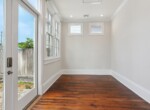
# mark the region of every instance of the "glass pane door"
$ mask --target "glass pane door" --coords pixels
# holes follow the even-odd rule
[[[24,106],[32,100],[37,94],[37,56],[37,18],[36,14],[26,6],[22,3],[23,4],[19,4],[18,9],[18,98],[20,105],[20,107],[22,107]],[[27,98],[30,97],[31,99]],[[19,108],[21,109],[23,108]]]
[[[22,2],[19,0],[19,2],[16,0],[0,0],[0,110],[18,110],[22,110],[33,98],[37,96],[37,15],[29,8]],[[9,59],[14,58],[12,61],[12,66],[9,66],[5,63],[7,63],[9,57]],[[18,90],[18,101],[17,98],[17,88]],[[18,33],[18,37],[16,37],[17,35],[17,31]],[[18,80],[16,82],[16,80],[18,76]],[[18,21],[18,26],[16,25],[17,23]],[[18,7],[18,12],[17,10]]]
[[[3,37],[4,33],[4,29],[3,31],[4,27],[4,19],[3,21],[4,17],[4,12],[3,14],[4,10],[4,3],[3,2],[5,1],[1,0],[0,1],[0,63],[1,61],[0,66],[0,110],[2,110],[3,106],[3,97],[4,99],[3,95],[4,97],[3,93],[4,95],[3,89],[4,91],[3,87],[4,89],[4,82],[3,84],[4,80],[4,76],[3,78],[4,71],[3,67],[4,69],[4,61],[3,63],[4,59],[4,44],[3,46],[4,42],[3,43],[4,39]]]
[[[26,94],[33,88],[34,88],[34,37],[35,25],[34,27],[35,21],[34,16],[33,16],[26,10],[21,6],[19,6],[19,19],[18,38],[18,98],[20,98],[24,96]]]

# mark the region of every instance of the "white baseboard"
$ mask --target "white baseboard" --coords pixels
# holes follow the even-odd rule
[[[113,77],[115,78],[124,85],[131,90],[140,97],[149,103],[150,103],[150,91],[146,89],[141,86],[130,80],[124,76],[116,72],[113,71],[111,72]]]
[[[59,72],[51,76],[42,86],[42,93],[44,94],[55,82],[62,74],[62,71],[59,71]]]
[[[99,69],[101,70],[95,70],[81,69],[65,69],[63,70],[62,71],[63,74],[76,75],[110,75],[110,70],[106,70],[108,69],[104,70]]]

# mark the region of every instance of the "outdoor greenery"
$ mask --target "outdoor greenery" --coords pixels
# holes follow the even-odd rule
[[[32,85],[34,83],[30,82],[19,81],[18,84],[22,84],[22,85],[24,84],[28,84]]]
[[[29,38],[26,38],[28,39],[24,42],[18,43],[18,47],[22,49],[31,48],[33,48],[34,44],[33,43],[33,39]]]
[[[28,89],[32,89],[33,85],[33,83],[31,82],[27,82],[19,81],[18,83],[18,87],[21,88]],[[0,82],[0,91],[3,87],[3,84],[4,83]]]
[[[33,83],[31,82],[26,82],[20,81],[19,80],[18,85],[20,88],[22,87],[26,89],[32,89],[33,85]]]

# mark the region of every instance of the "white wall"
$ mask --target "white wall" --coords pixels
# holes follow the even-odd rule
[[[117,15],[113,18],[112,23],[112,29],[111,48],[111,69],[117,72],[131,80],[137,84],[147,89],[148,90],[150,90],[150,11],[149,13],[150,7],[150,0],[129,0],[126,4]]]
[[[46,47],[45,49],[46,39],[45,29],[46,25],[45,27],[46,22],[45,15],[45,13],[46,15],[45,10],[47,10],[47,6],[51,12],[51,14],[55,13],[57,11],[53,9],[54,4],[53,4],[51,0],[46,6],[46,1],[44,0],[42,0],[43,5],[43,9],[41,10],[43,10],[42,15],[43,13],[43,17],[41,23],[42,21],[43,28],[42,33],[44,37],[40,38],[39,42],[41,42],[38,44],[42,44],[41,47],[40,52],[42,53],[42,57],[39,59],[42,59],[42,61],[40,61],[40,65],[42,68],[40,72],[40,75],[38,76],[39,78],[39,82],[40,80],[39,86],[41,86],[39,92],[40,90],[40,94],[41,94],[47,90],[49,88],[53,81],[52,82],[52,78],[56,78],[54,77],[61,69],[62,71],[61,61],[61,57],[56,59],[58,60],[54,62],[51,62],[55,59],[51,59],[46,56]],[[61,19],[56,15],[53,17],[58,21]],[[42,42],[41,40],[42,38]]]
[[[63,69],[109,69],[110,67],[110,22],[105,22],[105,35],[103,36],[90,36],[89,33],[88,28],[89,30],[88,22],[84,23],[83,22],[84,28],[84,32],[83,36],[69,36],[68,33],[68,24],[67,22],[63,22],[62,25],[62,58],[63,62],[62,63]]]
[[[44,69],[43,80],[43,84],[50,79],[53,75],[57,73],[61,70],[62,70],[61,64],[61,60],[51,63],[47,64],[44,64]]]

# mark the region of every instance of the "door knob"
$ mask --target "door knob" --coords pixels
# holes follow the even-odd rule
[[[9,74],[7,75],[10,75],[14,73],[11,71],[6,72]]]

